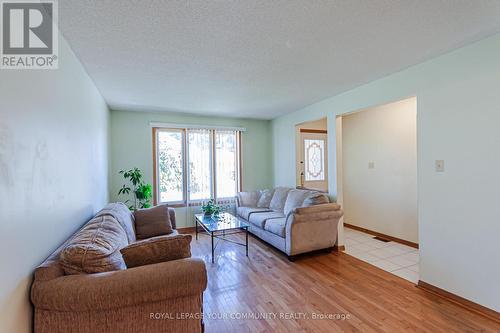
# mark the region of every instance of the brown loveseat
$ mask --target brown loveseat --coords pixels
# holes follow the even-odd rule
[[[197,259],[187,258],[130,268],[126,268],[100,273],[67,275],[59,254],[67,249],[68,244],[87,226],[99,219],[113,222],[126,232],[126,243],[134,243],[128,238],[135,239],[134,217],[123,204],[111,204],[98,214],[40,265],[35,271],[31,294],[31,299],[34,306],[34,332],[64,332],[202,332],[202,294],[207,284],[207,276],[204,261]],[[173,228],[175,229],[175,214],[173,210],[169,210]],[[173,231],[172,236],[177,235],[177,230]],[[116,229],[122,234],[122,229]]]

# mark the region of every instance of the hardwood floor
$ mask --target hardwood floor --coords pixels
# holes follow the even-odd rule
[[[208,272],[208,287],[204,294],[205,331],[209,333],[216,332],[433,332],[500,332],[500,324],[465,309],[440,297],[417,288],[414,284],[343,253],[322,254],[304,257],[290,263],[285,256],[270,246],[256,238],[250,237],[249,258],[245,257],[245,248],[226,242],[218,244],[214,265],[210,259],[210,237],[201,234],[198,241],[193,236],[192,247],[193,257],[204,258]],[[345,319],[311,319],[314,314],[349,316]],[[256,319],[238,317],[247,315],[262,316]]]

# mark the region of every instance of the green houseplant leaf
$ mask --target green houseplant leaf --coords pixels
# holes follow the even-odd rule
[[[216,204],[214,199],[210,199],[208,202],[204,203],[201,207],[201,209],[205,215],[217,215],[223,211],[223,207],[220,205]]]
[[[129,210],[136,210],[140,208],[147,208],[151,206],[150,202],[152,197],[152,185],[143,183],[142,179],[143,179],[142,171],[137,168],[126,170],[120,170],[119,174],[123,175],[124,179],[132,185],[125,184],[118,190],[118,195],[128,195],[133,194],[133,203],[135,204],[129,206]],[[131,200],[127,200],[124,202],[128,202]]]

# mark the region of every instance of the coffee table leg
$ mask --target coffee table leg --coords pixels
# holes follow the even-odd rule
[[[212,231],[211,234],[211,242],[212,258],[212,263],[214,263],[214,236]]]
[[[198,229],[197,222],[195,219],[195,224],[196,236],[196,240],[198,240]]]
[[[248,226],[246,229],[246,255],[248,258]]]

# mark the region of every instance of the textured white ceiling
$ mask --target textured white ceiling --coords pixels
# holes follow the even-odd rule
[[[323,99],[384,76],[500,31],[500,0],[347,0],[343,1],[325,0],[282,0],[156,1],[67,0],[59,2],[60,29],[88,71],[111,108],[144,111],[171,111],[240,117],[271,118],[291,112]]]

